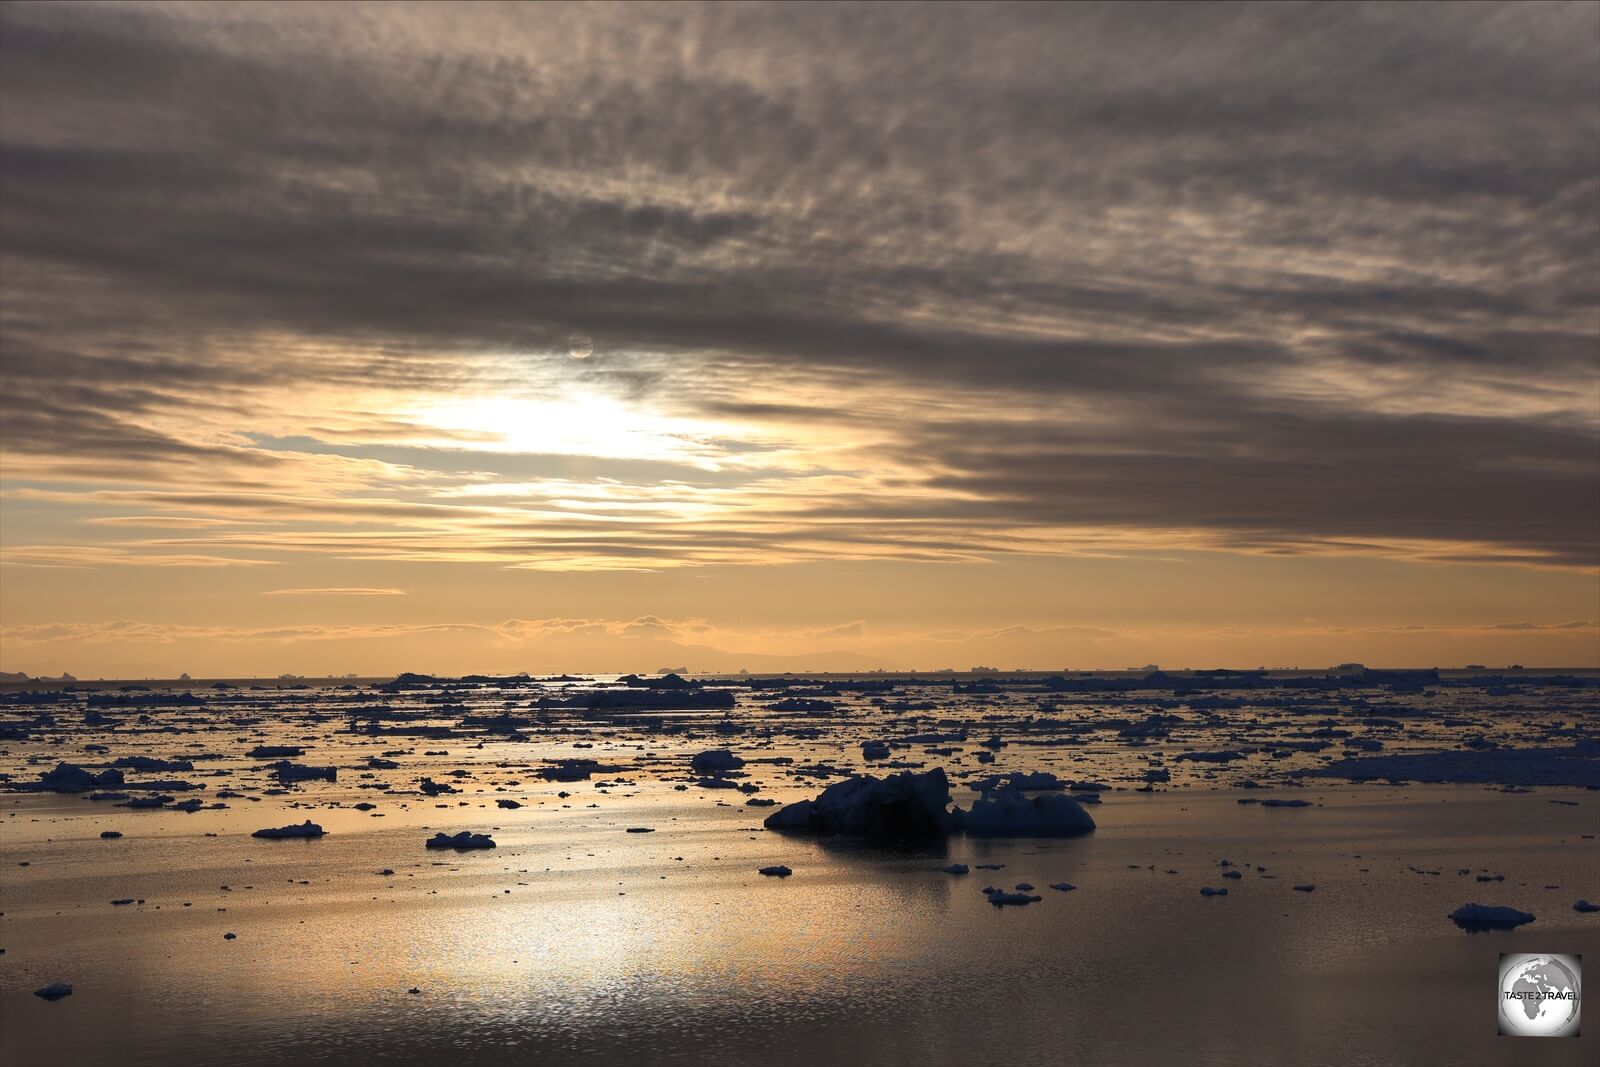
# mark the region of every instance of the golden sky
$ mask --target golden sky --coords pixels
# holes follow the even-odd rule
[[[338,5],[7,4],[0,17],[0,669],[99,676],[587,670],[1330,665],[1599,664],[1600,652],[1600,7],[1471,5],[1444,19],[1398,7],[1150,9],[1131,6]]]

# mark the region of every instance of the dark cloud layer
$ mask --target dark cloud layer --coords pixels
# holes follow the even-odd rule
[[[595,335],[605,359],[538,369],[675,410],[799,426],[865,422],[889,437],[878,458],[928,491],[900,500],[815,499],[839,524],[805,539],[874,538],[874,520],[928,524],[926,545],[972,551],[982,528],[1202,530],[1227,547],[1291,551],[1321,543],[1432,541],[1459,545],[1462,556],[1592,566],[1600,550],[1600,7],[1519,5],[688,5],[416,7],[6,5],[0,15],[0,359],[6,453],[51,460],[48,474],[132,487],[161,481],[159,468],[227,465],[242,483],[283,460],[282,449],[187,440],[163,418],[209,405],[249,429],[253,399],[270,390],[380,386],[424,395],[492,384],[504,352],[558,353],[572,331]],[[671,552],[665,533],[604,542],[617,557]]]

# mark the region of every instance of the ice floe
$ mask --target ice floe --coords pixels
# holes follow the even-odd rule
[[[326,831],[319,825],[307,819],[302,823],[273,828],[266,828],[255,831],[251,836],[256,838],[275,839],[302,838],[317,838],[325,835]]]

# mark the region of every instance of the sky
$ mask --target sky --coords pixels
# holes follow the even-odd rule
[[[1600,665],[1600,4],[472,5],[35,4],[0,4],[0,670],[99,677],[584,671],[1303,666]]]

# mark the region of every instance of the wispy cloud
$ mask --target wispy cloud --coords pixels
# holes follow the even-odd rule
[[[23,545],[0,548],[0,564],[52,568],[93,568],[105,566],[226,568],[268,566],[275,561],[191,552],[177,553],[167,552],[133,551],[120,546],[104,545]]]

